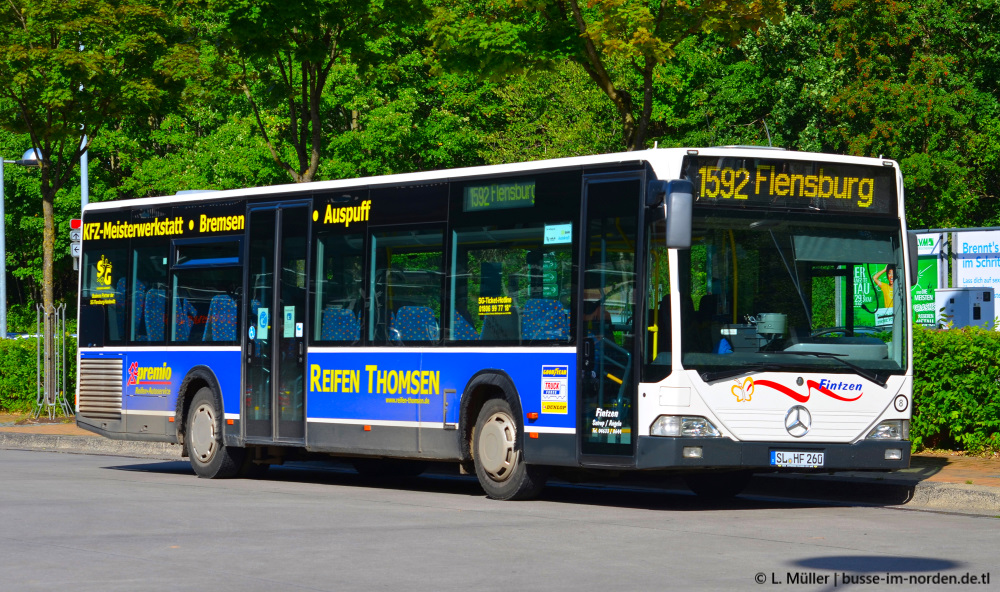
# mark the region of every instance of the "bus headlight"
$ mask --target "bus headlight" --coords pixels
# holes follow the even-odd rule
[[[720,437],[721,433],[710,421],[703,417],[691,416],[681,416],[661,415],[650,425],[650,435],[668,437]]]
[[[908,440],[909,434],[909,420],[886,420],[875,426],[868,435],[866,439],[881,440]]]

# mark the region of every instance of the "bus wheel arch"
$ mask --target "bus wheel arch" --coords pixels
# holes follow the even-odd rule
[[[221,396],[221,388],[213,371],[204,365],[194,366],[187,374],[180,385],[176,402],[174,419],[177,441],[182,447],[183,455],[187,457],[187,449],[185,443],[187,432],[187,423],[190,406],[196,394],[203,388],[209,388],[215,396],[217,408],[221,414],[225,412]]]
[[[246,463],[246,449],[228,445],[225,433],[224,407],[218,382],[211,370],[203,366],[192,368],[180,387],[175,413],[179,442],[182,446],[182,454],[189,458],[192,468],[200,478],[225,478],[237,476]]]
[[[523,453],[524,431],[521,406],[514,383],[507,374],[501,371],[485,371],[473,377],[466,389],[468,396],[463,399],[461,429],[463,444],[463,466],[472,469],[488,497],[501,500],[528,499],[536,496],[544,486],[548,471],[547,467],[526,464]]]
[[[491,369],[478,372],[470,378],[464,389],[464,395],[461,400],[460,419],[459,429],[462,441],[460,453],[462,461],[471,474],[473,456],[471,447],[474,429],[481,410],[486,401],[497,398],[506,400],[516,417],[520,417],[521,411],[520,399],[515,384],[508,374],[502,370]]]

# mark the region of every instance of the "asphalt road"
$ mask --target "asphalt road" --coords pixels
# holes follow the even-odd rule
[[[195,478],[186,462],[9,450],[0,450],[0,590],[137,591],[460,590],[464,591],[513,590],[983,590],[1000,589],[1000,519],[877,507],[854,507],[745,497],[725,504],[708,504],[682,491],[573,485],[550,486],[539,501],[499,502],[486,499],[472,478],[433,475],[395,486],[373,485],[347,469],[312,464],[273,468],[266,480],[209,481]],[[961,579],[989,575],[989,584],[963,585]]]

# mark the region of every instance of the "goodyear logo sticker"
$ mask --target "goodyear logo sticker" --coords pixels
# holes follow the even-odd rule
[[[541,376],[541,412],[547,414],[568,414],[568,397],[569,365],[543,365]]]

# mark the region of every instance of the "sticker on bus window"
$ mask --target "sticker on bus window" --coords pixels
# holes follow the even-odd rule
[[[283,311],[284,315],[283,330],[283,338],[289,338],[293,337],[294,331],[294,324],[295,306],[285,306]]]
[[[94,285],[89,304],[94,305],[116,305],[116,291],[111,287],[112,281],[112,271],[113,265],[111,260],[106,255],[102,254],[99,261],[95,264]]]
[[[268,332],[270,319],[269,319],[268,308],[258,308],[257,331],[257,338],[263,340],[268,339]]]
[[[559,224],[545,225],[544,234],[544,244],[567,244],[571,243],[572,237],[572,223]]]
[[[541,376],[541,413],[546,414],[568,414],[568,365],[543,365]]]
[[[479,316],[499,315],[508,315],[512,314],[512,298],[503,296],[490,297],[480,296],[478,300],[478,312]]]

